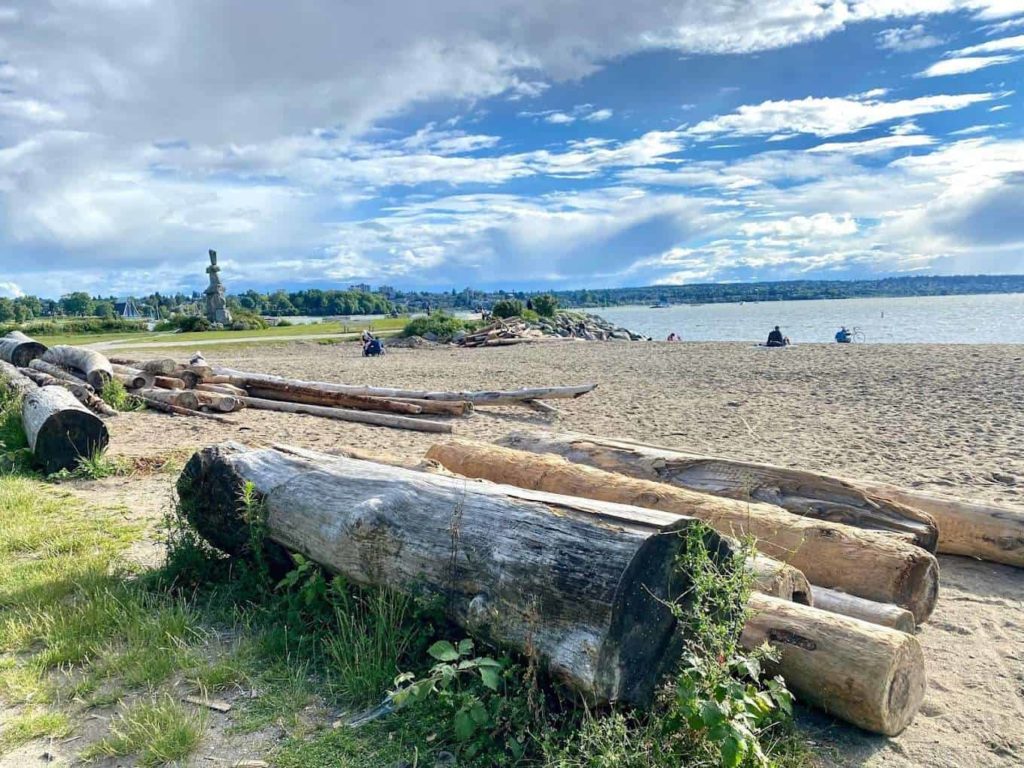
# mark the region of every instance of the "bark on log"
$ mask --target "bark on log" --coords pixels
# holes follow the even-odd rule
[[[39,386],[62,386],[73,394],[78,401],[95,413],[109,417],[118,415],[118,411],[114,409],[94,393],[91,387],[84,383],[77,383],[59,379],[41,371],[31,368],[25,368],[20,371]]]
[[[160,402],[191,410],[198,410],[200,403],[198,398],[194,392],[186,390],[171,390],[156,388],[144,388],[133,392],[133,394],[144,398],[148,401]]]
[[[915,632],[916,627],[913,614],[908,611],[893,604],[876,602],[822,587],[814,586],[812,590],[814,607],[827,611],[851,617],[911,634]]]
[[[244,483],[253,482],[264,507],[267,538],[288,550],[298,552],[357,583],[441,596],[451,617],[464,628],[520,650],[531,648],[556,676],[591,700],[648,704],[662,674],[677,661],[681,639],[675,619],[663,602],[686,594],[688,578],[676,562],[682,541],[678,534],[696,521],[682,519],[665,531],[601,525],[594,513],[618,506],[530,492],[322,454],[315,459],[271,449],[252,450],[230,443],[202,450],[189,460],[177,488],[190,522],[213,544],[228,553],[242,554],[252,541],[237,500]],[[722,558],[729,556],[728,546],[709,531],[707,545]]]
[[[156,375],[158,376],[154,376],[153,385],[158,388],[170,390],[182,390],[186,389],[186,382],[180,378],[168,376]]]
[[[0,360],[16,367],[27,367],[31,361],[43,355],[47,349],[45,345],[31,338],[19,331],[11,331],[0,339]]]
[[[241,398],[229,395],[199,390],[193,390],[192,392],[198,400],[201,407],[227,413],[233,412],[244,407],[244,403]]]
[[[575,386],[537,388],[503,391],[431,392],[427,391],[335,384],[323,382],[313,382],[235,370],[230,368],[214,367],[213,374],[220,376],[228,376],[230,383],[247,388],[251,386],[284,385],[310,386],[320,389],[344,394],[379,397],[391,399],[418,399],[444,401],[468,401],[477,406],[486,405],[519,405],[528,399],[576,398],[584,395],[596,388],[597,384],[590,384]]]
[[[23,396],[31,392],[36,389],[37,383],[11,364],[5,361],[0,361],[0,382],[8,391],[17,396]]]
[[[561,455],[573,462],[726,497],[771,503],[802,516],[865,528],[912,536],[915,543],[931,552],[935,551],[938,538],[937,525],[929,515],[907,506],[872,496],[852,483],[818,473],[692,454],[631,441],[617,440],[572,433],[514,433],[502,443],[511,447],[538,453],[552,453]]]
[[[472,402],[461,400],[442,401],[438,400],[427,400],[411,398],[389,398],[393,402],[399,402],[412,404],[420,407],[423,414],[431,415],[470,416],[474,410],[474,406]]]
[[[381,411],[417,415],[423,413],[423,408],[417,405],[381,398],[349,395],[327,391],[314,387],[300,387],[296,386],[278,387],[250,386],[247,392],[249,396],[269,400],[362,410]]]
[[[35,359],[30,362],[28,367],[46,374],[60,380],[89,386],[84,377],[55,364],[47,362],[41,359]]]
[[[29,393],[24,397],[22,405],[22,422],[29,445],[36,459],[48,474],[65,469],[73,469],[80,458],[87,457],[105,449],[109,441],[107,429],[102,420],[79,403],[73,394],[62,386],[46,386]]]
[[[533,454],[488,444],[459,441],[432,445],[426,456],[458,474],[539,490],[633,505],[667,513],[700,518],[724,535],[755,538],[757,549],[798,569],[812,582],[880,602],[891,602],[911,610],[918,622],[925,621],[934,608],[938,592],[938,563],[933,555],[911,543],[884,533],[798,516],[770,504],[748,503],[575,464],[551,454]]]
[[[918,711],[925,692],[924,658],[920,645],[914,635],[756,593],[750,599],[750,614],[740,641],[749,650],[767,641],[780,651],[778,669],[798,698],[869,731],[895,736],[908,726]]]
[[[174,373],[178,364],[172,359],[161,359],[146,361],[141,361],[133,359],[120,357],[110,357],[109,359],[112,364],[118,364],[136,368],[155,375],[169,375]]]
[[[187,408],[156,400],[151,399],[147,397],[139,396],[148,408],[164,413],[178,415],[199,417],[217,421],[221,423],[233,425],[237,424],[237,421],[220,415]]]
[[[1024,509],[963,501],[873,482],[861,482],[862,486],[875,496],[891,500],[930,515],[939,526],[938,549],[940,553],[967,556],[1024,568]]]
[[[97,351],[90,349],[65,345],[58,345],[48,349],[42,357],[44,361],[67,368],[73,368],[82,372],[90,385],[99,393],[113,377],[113,372],[111,364],[107,358]]]
[[[753,589],[765,594],[806,605],[812,605],[814,592],[805,575],[799,570],[787,564],[763,554],[757,553],[754,557],[747,560],[747,566],[753,575]]]
[[[383,413],[378,413],[268,400],[244,396],[241,401],[248,407],[259,410],[268,410],[299,414],[304,414],[346,421],[389,427],[436,433],[452,433],[452,426],[447,423]]]
[[[228,384],[218,384],[200,383],[194,388],[198,391],[204,391],[233,396],[234,397],[243,397],[248,396],[247,390]]]
[[[153,374],[145,372],[140,369],[125,365],[111,362],[111,366],[113,371],[114,377],[120,381],[129,389],[135,389],[153,386],[155,378]]]

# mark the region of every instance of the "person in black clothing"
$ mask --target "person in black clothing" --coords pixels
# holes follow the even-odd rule
[[[787,345],[787,339],[783,336],[779,326],[775,326],[773,330],[769,334],[766,346],[771,347],[782,347]]]

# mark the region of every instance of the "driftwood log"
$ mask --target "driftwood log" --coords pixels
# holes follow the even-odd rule
[[[450,423],[408,417],[393,414],[379,413],[286,402],[249,397],[239,398],[248,407],[259,410],[268,410],[299,414],[304,414],[345,421],[434,433],[452,433],[452,427]]]
[[[43,359],[35,359],[30,362],[28,367],[46,374],[50,376],[67,382],[80,384],[92,387],[87,383],[83,375],[79,375],[59,365],[44,361]]]
[[[233,425],[239,422],[221,415],[183,407],[142,396],[135,393],[145,404],[149,408],[164,413],[175,415],[191,416],[209,419],[222,423]]]
[[[129,358],[117,357],[110,357],[109,359],[112,364],[117,364],[135,368],[156,375],[170,375],[175,371],[178,364],[172,359],[161,359],[146,361],[141,361]]]
[[[815,586],[812,590],[814,607],[830,612],[844,615],[911,634],[915,632],[915,621],[912,613],[893,604],[880,603],[829,589]]]
[[[433,445],[426,456],[458,474],[538,490],[632,505],[678,515],[700,518],[724,535],[755,538],[757,549],[802,571],[811,582],[881,602],[891,602],[911,610],[918,622],[926,620],[934,608],[938,592],[938,563],[933,555],[900,537],[831,522],[794,515],[777,506],[761,503],[747,503],[572,463],[557,455],[529,453],[482,443],[455,441]]]
[[[0,384],[9,392],[16,396],[23,396],[35,390],[37,385],[34,380],[27,376],[21,371],[10,363],[0,360]]]
[[[938,551],[945,554],[962,555],[1024,568],[1024,509],[970,502],[872,482],[861,482],[862,486],[875,496],[887,499],[924,512],[935,519],[939,529]]]
[[[164,389],[171,390],[181,390],[186,389],[187,385],[186,381],[176,376],[171,376],[155,375],[153,378],[153,386]],[[192,389],[194,385],[187,387]]]
[[[113,377],[113,372],[111,364],[107,358],[97,351],[85,348],[66,345],[51,346],[42,356],[43,361],[66,368],[72,368],[81,371],[90,385],[99,393]]]
[[[778,668],[797,698],[867,730],[891,736],[899,734],[913,720],[923,699],[926,684],[923,653],[917,638],[903,632],[780,599],[754,593],[750,601],[750,614],[741,637],[743,646],[752,650],[766,641],[779,650]]]
[[[179,479],[178,492],[191,523],[213,544],[228,553],[243,554],[252,542],[238,499],[244,483],[253,483],[264,509],[266,538],[290,551],[300,553],[357,583],[441,597],[451,618],[466,629],[522,651],[531,648],[555,676],[590,700],[648,704],[661,676],[677,660],[682,640],[672,613],[664,603],[687,593],[688,576],[676,562],[683,541],[679,534],[697,521],[682,518],[665,531],[599,523],[601,510],[615,512],[614,505],[515,489],[307,451],[299,455],[273,449],[252,450],[229,442],[194,454]],[[728,546],[709,530],[706,543],[721,559],[728,556]]]
[[[760,553],[755,553],[753,557],[747,558],[746,565],[753,575],[752,588],[759,592],[786,600],[808,605],[813,604],[813,590],[804,574],[792,566]]]
[[[601,469],[726,497],[774,504],[798,515],[870,529],[910,535],[918,546],[934,553],[938,539],[936,522],[927,514],[898,503],[875,497],[849,482],[818,473],[747,462],[697,455],[636,442],[571,433],[514,433],[504,443],[511,447],[534,452],[559,454],[573,462],[597,467]]]
[[[143,398],[148,401],[160,402],[191,410],[198,410],[200,402],[195,392],[187,390],[172,390],[157,388],[142,388],[132,393]]]
[[[31,361],[43,355],[47,349],[45,345],[31,338],[19,331],[11,331],[0,339],[0,360],[18,367],[27,367]]]
[[[78,383],[56,378],[48,374],[33,368],[24,368],[19,371],[39,386],[62,386],[73,394],[78,401],[95,413],[105,416],[115,416],[119,413],[96,395],[91,387],[83,382]]]
[[[193,389],[192,393],[196,396],[201,408],[208,409],[225,413],[229,413],[240,409],[245,406],[241,398],[230,395]]]
[[[37,462],[42,465],[47,474],[66,469],[73,469],[81,458],[88,457],[105,449],[110,441],[106,426],[98,417],[79,403],[75,396],[62,386],[44,386],[24,396],[22,404],[22,422],[29,446]]]
[[[111,365],[115,379],[117,379],[129,389],[136,389],[153,386],[155,377],[153,374],[131,366],[112,362]]]
[[[194,388],[198,391],[210,392],[238,397],[248,396],[247,390],[228,384],[220,384],[200,383]]]
[[[423,407],[414,404],[382,398],[350,395],[322,390],[315,387],[303,387],[291,386],[286,388],[249,386],[248,395],[261,399],[290,402],[329,407],[339,407],[360,410],[380,411],[411,415],[423,414]]]
[[[468,401],[476,406],[495,405],[519,405],[529,400],[540,399],[577,398],[594,390],[597,384],[574,386],[534,388],[506,391],[435,392],[377,387],[334,384],[323,382],[313,382],[242,371],[220,367],[213,367],[213,374],[228,377],[229,383],[247,388],[251,386],[288,385],[317,388],[321,390],[353,395],[379,397],[391,399],[405,399],[447,401]]]

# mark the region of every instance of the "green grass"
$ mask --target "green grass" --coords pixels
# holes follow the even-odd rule
[[[171,764],[189,756],[198,746],[206,726],[205,713],[187,708],[169,697],[165,696],[136,703],[127,707],[115,717],[110,726],[110,734],[100,741],[88,746],[81,754],[82,759],[87,760],[103,757],[136,756],[138,765],[147,768]]]
[[[72,730],[71,722],[66,714],[59,712],[54,712],[37,709],[27,709],[4,724],[2,735],[0,735],[0,752],[6,752],[33,740],[46,737],[55,738],[63,738],[68,736]]]

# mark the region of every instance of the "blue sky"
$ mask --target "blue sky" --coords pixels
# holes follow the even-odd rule
[[[201,288],[206,248],[217,248],[230,290],[340,286],[359,281],[413,288],[543,288],[934,273],[1024,272],[1024,0],[774,0],[746,3],[497,0],[369,3],[169,0],[36,0],[0,6],[0,295],[57,295],[73,290],[121,294]]]

